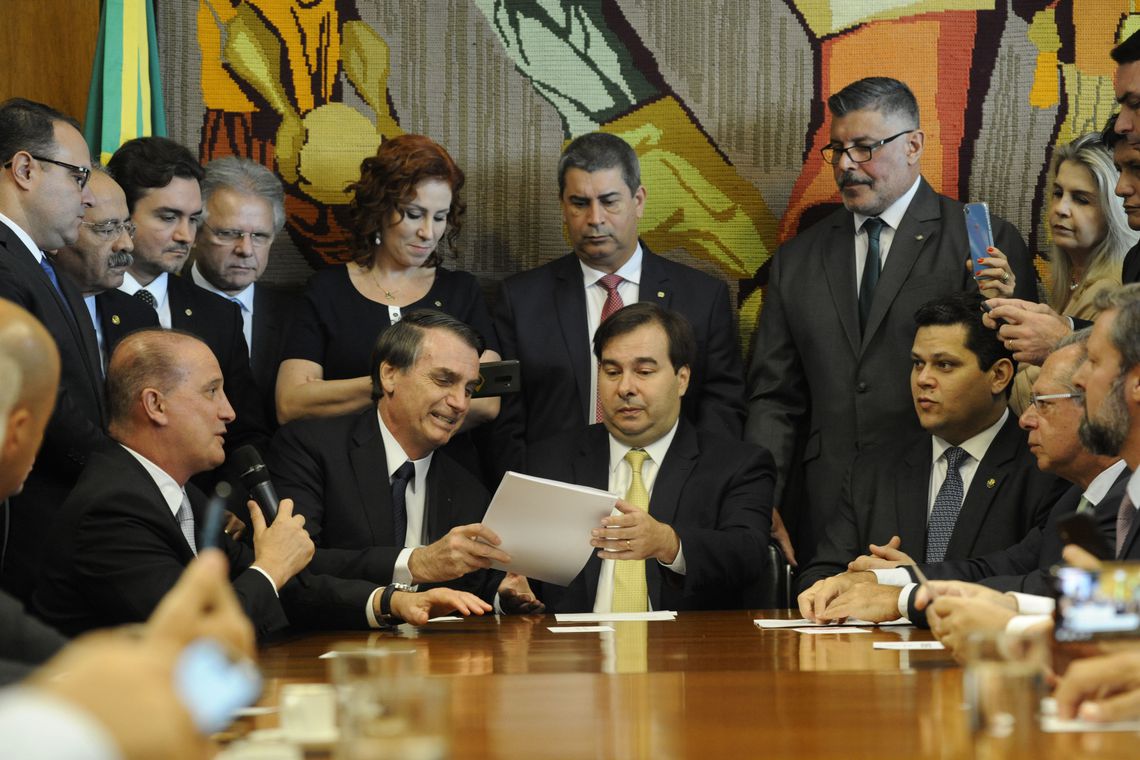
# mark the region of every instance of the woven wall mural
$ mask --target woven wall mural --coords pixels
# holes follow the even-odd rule
[[[278,238],[267,279],[299,286],[315,268],[343,259],[347,242],[345,186],[357,177],[360,162],[386,138],[406,132],[425,133],[446,146],[467,173],[467,213],[454,266],[477,273],[493,298],[495,281],[565,254],[554,167],[564,140],[591,130],[614,132],[636,146],[648,195],[641,235],[654,250],[722,277],[736,294],[744,344],[762,306],[767,259],[778,244],[835,207],[838,199],[832,174],[817,152],[828,141],[827,95],[861,76],[888,75],[907,81],[919,99],[926,142],[922,171],[936,190],[961,199],[982,200],[1018,227],[1037,251],[1049,245],[1041,220],[1050,146],[1100,127],[1114,108],[1109,51],[1124,28],[1131,32],[1131,3],[1118,0],[987,2],[980,0],[703,0],[200,0],[194,3],[159,3],[159,38],[170,135],[197,150],[203,162],[229,153],[251,157],[279,173],[287,187],[288,234]]]

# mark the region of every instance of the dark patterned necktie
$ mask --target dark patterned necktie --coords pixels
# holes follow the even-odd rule
[[[961,465],[969,455],[964,449],[956,446],[947,449],[943,455],[947,463],[947,471],[945,479],[936,496],[928,524],[926,553],[925,563],[939,562],[943,560],[964,498],[964,486],[959,470]]]
[[[149,306],[153,309],[157,310],[157,301],[155,297],[151,292],[144,288],[142,288],[134,293],[135,297]]]
[[[871,308],[875,288],[879,279],[881,267],[880,240],[880,235],[885,223],[877,217],[872,217],[864,221],[863,228],[868,234],[868,249],[859,292],[859,309],[861,330],[865,330]]]
[[[392,474],[391,487],[394,532],[396,544],[403,548],[406,544],[407,523],[406,490],[408,484],[414,475],[414,466],[411,461],[406,461]]]
[[[1116,556],[1119,559],[1125,543],[1130,532],[1135,518],[1136,508],[1130,497],[1126,492],[1119,509],[1116,521]]]

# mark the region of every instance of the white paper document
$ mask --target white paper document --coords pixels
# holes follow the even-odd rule
[[[548,630],[555,633],[579,633],[602,632],[614,632],[614,627],[606,625],[597,625],[595,626],[549,626]]]
[[[642,621],[671,621],[676,619],[677,611],[651,611],[649,612],[622,612],[600,613],[560,613],[555,615],[557,623],[586,623],[609,622]]]
[[[796,628],[791,630],[804,634],[810,634],[814,635],[823,634],[838,634],[871,633],[867,629],[848,626],[833,626],[829,627],[812,627]]]
[[[885,642],[880,641],[873,643],[873,649],[886,650],[944,650],[945,648],[941,642],[935,641],[907,641]]]
[[[618,497],[610,493],[591,488],[508,472],[494,495],[482,522],[502,539],[500,548],[512,557],[509,567],[496,562],[492,567],[521,574],[531,578],[564,586],[568,585],[582,570],[594,549],[590,544],[592,529],[599,527],[603,518],[610,514]]]
[[[827,627],[837,625],[837,623],[814,623],[805,619],[755,619],[754,624],[761,629],[776,629],[810,627]],[[850,618],[842,624],[848,626],[874,626],[879,627],[883,626],[910,625],[910,621],[901,617],[891,621],[876,623],[854,618]]]

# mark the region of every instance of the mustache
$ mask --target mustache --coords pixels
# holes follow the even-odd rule
[[[860,185],[872,185],[871,179],[857,176],[853,170],[846,170],[841,176],[838,181],[839,188],[843,189],[849,186]]]
[[[112,252],[108,258],[107,263],[108,268],[121,268],[128,267],[132,264],[134,259],[132,255],[128,252]]]

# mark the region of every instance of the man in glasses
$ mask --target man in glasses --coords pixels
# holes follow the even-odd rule
[[[0,106],[0,296],[23,307],[41,321],[53,337],[61,355],[62,373],[56,406],[48,424],[43,447],[22,493],[12,497],[0,522],[8,530],[0,533],[0,586],[27,600],[38,573],[41,546],[58,506],[73,485],[89,454],[105,441],[103,383],[96,336],[79,292],[67,277],[58,274],[46,253],[76,241],[86,208],[94,202],[87,184],[90,172],[90,153],[74,120],[45,105],[22,99],[11,99]]]
[[[978,292],[966,263],[969,251],[962,204],[936,193],[922,177],[919,164],[925,140],[914,95],[904,82],[879,77],[857,80],[829,98],[831,141],[823,155],[832,165],[843,206],[779,248],[771,260],[766,293],[749,370],[746,439],[771,451],[778,467],[776,502],[791,524],[798,561],[810,559],[833,514],[847,467],[856,451],[887,438],[920,432],[907,383],[915,310],[926,301],[953,291]],[[1035,275],[1024,243],[1014,227],[995,217],[992,221],[995,244],[1010,260],[1015,292],[1024,298],[1036,299]]]
[[[289,294],[258,282],[268,264],[272,242],[285,223],[284,190],[276,176],[262,165],[248,159],[231,156],[217,159],[207,165],[201,187],[205,211],[193,248],[189,276],[200,287],[236,302],[241,310],[245,339],[249,347],[251,368],[259,392],[266,405],[266,417],[272,427],[276,427],[275,394],[276,377],[296,300]]]
[[[109,174],[101,168],[94,168],[88,184],[94,202],[86,211],[76,240],[55,252],[52,260],[57,269],[71,278],[80,290],[88,313],[93,323],[99,346],[101,359],[104,369],[117,340],[108,342],[108,336],[116,339],[122,337],[118,328],[123,322],[138,326],[158,326],[157,315],[153,309],[117,290],[132,260],[134,225],[131,221],[124,192]]]

